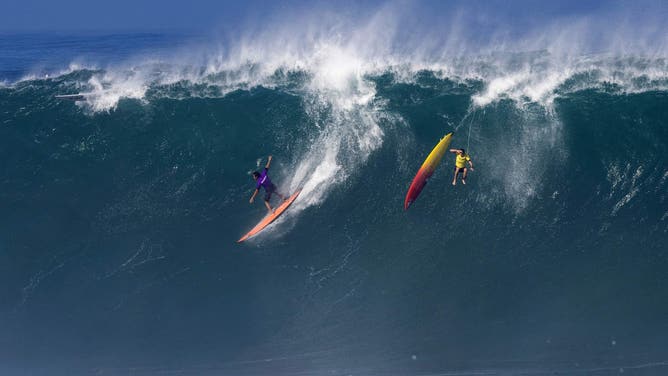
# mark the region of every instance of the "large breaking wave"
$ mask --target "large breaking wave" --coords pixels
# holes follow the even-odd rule
[[[11,91],[30,85],[45,85],[58,93],[82,93],[86,98],[76,105],[89,116],[116,111],[121,100],[133,99],[144,105],[163,99],[186,100],[224,97],[228,94],[263,87],[298,97],[308,124],[297,124],[308,137],[304,140],[292,139],[279,146],[298,151],[290,156],[289,191],[303,185],[305,190],[297,206],[302,209],[322,201],[330,190],[362,167],[371,153],[382,146],[384,137],[383,122],[399,128],[407,126],[401,114],[387,109],[387,99],[376,94],[377,81],[389,77],[395,85],[421,85],[424,74],[433,76],[433,82],[453,82],[470,97],[464,117],[446,119],[441,125],[442,131],[455,130],[466,133],[467,145],[480,129],[475,122],[487,109],[509,100],[517,117],[504,143],[509,149],[516,150],[503,165],[492,169],[491,177],[501,182],[508,198],[519,211],[533,195],[549,160],[563,158],[566,151],[560,146],[561,122],[554,110],[554,99],[586,90],[609,92],[619,95],[666,90],[668,82],[668,64],[659,47],[647,55],[647,48],[640,42],[630,47],[614,38],[606,42],[615,52],[587,53],[589,47],[574,36],[592,33],[591,20],[572,21],[568,29],[553,32],[554,38],[548,41],[545,31],[511,43],[499,41],[493,37],[479,44],[475,54],[463,46],[461,29],[440,45],[425,42],[406,45],[409,41],[400,33],[397,6],[386,6],[365,24],[352,29],[339,19],[319,25],[274,26],[213,49],[210,45],[183,45],[170,57],[137,56],[126,61],[92,69],[74,65],[52,78],[37,78],[34,74],[7,87]],[[562,24],[556,23],[547,30],[557,30]],[[495,154],[503,153],[500,149],[483,151]],[[665,43],[665,37],[655,42],[660,46]],[[628,50],[636,54],[619,54]],[[534,50],[517,50],[529,47]]]
[[[100,65],[80,61],[48,72],[38,70],[0,86],[0,156],[5,163],[0,178],[0,249],[17,269],[5,272],[7,297],[2,313],[9,338],[24,339],[7,353],[8,370],[15,371],[21,354],[31,353],[37,364],[48,364],[55,355],[82,354],[81,359],[64,361],[71,369],[113,373],[254,374],[344,374],[490,372],[598,372],[665,367],[665,304],[664,290],[668,225],[668,62],[665,57],[667,37],[653,21],[635,28],[619,23],[614,33],[598,19],[567,19],[534,29],[522,38],[495,31],[484,37],[469,37],[471,17],[459,13],[435,31],[406,20],[410,5],[388,5],[355,25],[332,14],[326,17],[303,14],[295,24],[279,19],[242,35],[182,45],[156,55],[144,53]],[[247,203],[253,186],[249,174],[269,153],[275,156],[272,178],[286,191],[304,188],[299,200],[273,228],[241,248],[232,245],[265,211]],[[454,130],[453,147],[466,147],[477,165],[466,187],[450,185],[452,161],[446,158],[409,212],[402,212],[403,196],[419,165],[440,136]],[[74,102],[56,100],[53,95],[82,93],[85,100]],[[191,350],[173,353],[175,342]]]

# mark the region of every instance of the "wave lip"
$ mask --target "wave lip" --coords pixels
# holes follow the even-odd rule
[[[332,99],[338,94],[338,105],[352,107],[361,100],[370,102],[374,97],[373,91],[362,87],[372,85],[370,78],[389,73],[397,83],[416,83],[420,72],[428,71],[442,78],[464,83],[474,80],[483,83],[483,89],[472,96],[473,106],[483,107],[506,98],[519,103],[538,103],[549,108],[557,97],[576,91],[591,89],[607,91],[611,89],[628,93],[668,89],[668,61],[664,59],[620,58],[586,55],[567,64],[561,64],[556,56],[545,53],[509,55],[505,62],[494,56],[480,56],[471,59],[429,63],[393,60],[383,63],[376,60],[368,61],[343,46],[321,46],[309,57],[299,56],[297,60],[263,61],[248,61],[235,66],[230,63],[213,66],[197,66],[173,64],[165,61],[147,61],[141,64],[100,70],[84,69],[74,65],[59,75],[70,75],[74,72],[95,71],[87,80],[75,82],[87,99],[82,105],[93,113],[115,109],[122,98],[146,101],[148,93],[153,98],[166,97],[176,99],[195,97],[221,97],[236,90],[246,90],[256,87],[264,87],[323,93],[329,92]],[[44,79],[28,75],[23,81]],[[360,96],[345,95],[357,90]]]

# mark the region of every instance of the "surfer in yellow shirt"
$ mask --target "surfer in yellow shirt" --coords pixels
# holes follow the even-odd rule
[[[456,185],[456,180],[459,173],[463,170],[462,178],[461,179],[463,184],[466,184],[467,171],[466,164],[468,162],[470,166],[471,171],[474,170],[472,162],[470,156],[466,154],[465,149],[450,149],[449,152],[457,154],[455,162],[455,167],[453,180],[451,185]]]

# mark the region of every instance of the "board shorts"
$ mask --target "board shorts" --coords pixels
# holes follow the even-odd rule
[[[264,201],[269,202],[273,193],[276,192],[276,187],[273,183],[267,187],[265,187],[265,194]]]

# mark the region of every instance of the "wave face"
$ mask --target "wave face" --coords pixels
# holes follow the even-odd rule
[[[121,61],[68,64],[49,71],[5,68],[0,94],[0,238],[3,296],[0,314],[0,370],[8,374],[276,374],[542,374],[546,372],[616,373],[625,369],[651,373],[666,370],[668,296],[665,287],[668,262],[668,62],[659,54],[579,53],[567,57],[555,48],[449,57],[399,52],[393,43],[351,35],[312,39],[305,47],[278,33],[270,44],[263,36],[211,54],[191,44],[170,55],[133,52]],[[298,201],[272,228],[242,246],[233,243],[265,213],[261,203],[247,205],[253,187],[249,172],[260,167],[269,153],[274,156],[271,177],[284,192],[304,189]],[[451,186],[453,158],[447,156],[409,212],[402,212],[403,197],[414,174],[439,137],[454,130],[453,147],[466,147],[476,166],[466,185]],[[85,100],[76,103],[54,99],[55,94],[83,93]],[[141,45],[140,37],[125,36],[121,45]],[[379,15],[366,29],[386,26]]]

